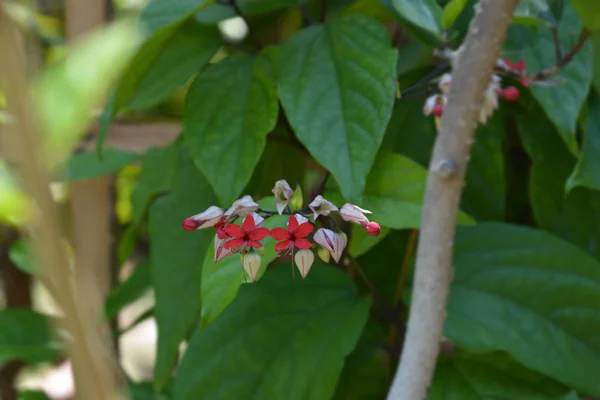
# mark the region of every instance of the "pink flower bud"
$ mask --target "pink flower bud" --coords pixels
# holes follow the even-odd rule
[[[519,98],[520,94],[519,90],[515,87],[511,86],[506,88],[502,91],[502,97],[507,101],[517,101]]]
[[[380,225],[376,222],[370,222],[365,225],[365,229],[368,235],[373,236],[378,236],[380,233],[381,229]]]
[[[447,102],[447,98],[443,95],[439,94],[436,94],[429,97],[426,101],[424,105],[423,111],[424,115],[428,116],[433,114],[439,117],[436,113],[436,108],[440,113],[440,104],[442,112],[444,106]]]
[[[237,215],[241,217],[244,217],[251,214],[259,208],[259,205],[253,201],[252,196],[247,195],[235,201],[232,205],[224,214],[226,216]]]
[[[322,195],[318,195],[308,206],[314,214],[314,220],[316,220],[319,215],[328,216],[331,211],[339,211],[337,207],[332,203],[324,198]]]
[[[288,204],[289,204],[290,200],[294,194],[294,190],[292,190],[290,186],[286,180],[280,180],[275,183],[274,189],[273,187],[272,192],[273,193],[276,201],[276,208],[279,214],[281,215]]]
[[[298,268],[303,279],[305,279],[310,270],[314,261],[314,254],[311,250],[307,249],[302,249],[297,252],[294,258],[297,268]]]
[[[443,115],[444,106],[441,104],[437,104],[433,107],[432,111],[433,115],[439,118]]]
[[[212,206],[208,208],[208,209],[201,213],[185,219],[182,224],[183,229],[187,231],[191,231],[205,228],[214,226],[219,223],[223,215],[223,211],[220,207]]]
[[[254,252],[250,252],[243,255],[242,258],[243,267],[246,272],[251,277],[252,281],[256,281],[258,274],[262,261],[260,255]]]
[[[363,214],[370,214],[372,211],[365,210],[355,205],[346,202],[340,211],[340,215],[344,221],[357,223],[363,225],[369,222],[368,218]]]
[[[508,60],[509,59],[503,59],[504,62],[508,68],[521,72],[525,71],[526,65],[524,61],[524,60],[521,59],[517,62],[519,63],[514,63]]]

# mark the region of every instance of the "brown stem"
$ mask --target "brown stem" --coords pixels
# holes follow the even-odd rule
[[[418,247],[414,283],[408,325],[401,358],[389,395],[387,400],[425,400],[433,376],[439,351],[446,312],[446,303],[452,277],[452,257],[459,203],[480,109],[511,20],[519,0],[480,0],[466,38],[453,61],[453,84],[450,91],[448,105],[442,117],[430,164]]]
[[[320,15],[319,19],[321,23],[325,22],[326,17],[327,5],[327,1],[325,0],[321,0],[320,3]]]
[[[60,289],[52,293],[65,314],[60,323],[73,339],[69,343],[69,352],[73,362],[78,397],[93,400],[115,398],[116,384],[110,358],[105,359],[110,353],[98,337],[98,327],[93,322],[94,316],[85,315],[86,299],[78,296],[73,283],[69,262],[62,239],[58,211],[49,189],[50,182],[44,156],[40,148],[35,113],[32,109],[28,95],[30,86],[26,79],[23,56],[18,40],[18,33],[9,16],[5,14],[0,0],[0,45],[5,52],[12,55],[0,64],[0,77],[9,108],[17,122],[11,126],[12,132],[6,137],[6,145],[15,156],[18,171],[24,187],[34,200],[39,211],[35,216],[32,228],[36,234],[34,242],[40,265],[44,265],[46,276]]]

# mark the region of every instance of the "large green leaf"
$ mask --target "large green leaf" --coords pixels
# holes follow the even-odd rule
[[[436,371],[427,400],[478,400],[483,399],[506,400],[578,400],[579,398],[575,392],[541,375],[528,370],[504,355],[498,353],[480,356],[459,353],[454,355],[448,360],[444,360],[437,366]]]
[[[105,313],[109,319],[116,318],[121,310],[138,299],[151,287],[150,266],[148,261],[141,261],[135,268],[129,277],[111,290],[105,301]]]
[[[212,323],[215,319],[233,300],[236,296],[241,285],[246,282],[250,282],[249,277],[245,273],[239,256],[233,255],[216,263],[213,261],[214,257],[214,243],[207,252],[202,270],[202,274],[201,297],[202,301],[201,322],[201,329]],[[274,247],[276,240],[268,236],[262,241],[265,251],[257,280],[263,275],[269,263],[279,255],[275,252]],[[289,217],[276,215],[265,220],[262,226],[271,229],[275,227],[286,227],[287,222]]]
[[[307,0],[237,0],[236,4],[239,8],[244,16],[254,16],[276,11],[288,7],[296,6],[307,2]],[[226,4],[219,4],[217,3],[210,6],[196,14],[195,18],[199,21],[206,23],[214,23],[237,16],[232,7]]]
[[[184,23],[165,27],[157,31],[141,45],[113,92],[100,119],[100,129],[98,143],[98,148],[100,155],[103,139],[116,112],[125,106],[135,109],[143,109],[153,106],[171,94],[179,87],[183,85],[201,69],[211,58],[221,45],[221,37],[217,27],[203,25],[193,20],[189,20]]]
[[[206,230],[187,232],[180,227],[182,220],[207,208],[217,201],[208,183],[199,172],[189,157],[181,158],[181,165],[175,178],[171,192],[155,201],[150,208],[149,224],[151,245],[150,252],[151,278],[156,300],[155,314],[158,326],[157,360],[155,366],[155,388],[160,389],[166,385],[177,360],[179,345],[190,332],[200,315],[201,300],[200,296],[202,265],[214,231]]]
[[[546,114],[555,125],[572,153],[578,154],[578,147],[576,136],[576,125],[580,110],[588,94],[592,77],[592,48],[589,41],[562,70],[551,78],[557,82],[551,86],[531,84],[531,91],[544,110]],[[541,71],[556,64],[554,41],[550,30],[546,28],[532,29],[522,26],[512,26],[504,50],[504,56],[514,61],[522,58],[526,63],[528,71]],[[563,17],[558,27],[559,39],[562,49],[566,53],[583,27],[581,22],[571,7],[566,4]]]
[[[340,185],[343,195],[349,199],[358,199],[364,187],[366,178],[382,140],[393,106],[396,88],[395,82],[396,52],[391,46],[389,35],[381,24],[362,16],[352,15],[341,17],[330,24],[314,26],[302,30],[284,44],[280,61],[280,91],[281,101],[290,122],[300,140],[317,160],[331,171]]]
[[[483,223],[473,227],[459,227],[455,245],[454,274],[448,308],[445,335],[461,347],[475,352],[506,351],[520,363],[585,393],[596,396],[600,394],[600,340],[600,263],[578,248],[543,231],[499,223]]]
[[[387,153],[382,152],[378,157],[368,178],[364,193],[363,199],[360,206],[371,211],[373,220],[378,222],[382,226],[397,229],[416,228],[420,226],[424,194],[427,176],[427,170],[413,161],[399,154]],[[458,223],[465,224],[470,224],[474,221],[467,214],[460,212],[458,218]],[[326,197],[337,203],[342,203],[340,196],[329,192]]]
[[[88,151],[74,155],[68,158],[65,164],[60,170],[59,179],[66,181],[78,181],[85,180],[117,172],[127,165],[132,163],[137,160],[138,156],[130,152],[111,148],[104,150],[102,159],[99,159],[96,151]]]
[[[441,25],[444,30],[448,30],[456,20],[462,12],[466,6],[469,0],[451,0],[444,6],[441,19]]]
[[[548,4],[547,0],[521,0],[515,11],[513,21],[516,23],[529,25],[546,24],[554,26],[558,23],[553,14],[549,4]]]
[[[238,197],[250,179],[264,149],[267,135],[274,127],[277,121],[278,107],[277,89],[269,53],[259,55],[243,55],[230,57],[219,63],[210,67],[195,79],[188,91],[184,111],[184,137],[198,168],[205,174],[223,205],[229,205]]]
[[[171,26],[180,23],[195,13],[214,3],[214,0],[150,0],[146,6],[141,10],[139,18],[140,22],[146,30],[147,37],[151,36],[157,31],[163,28]]]
[[[275,400],[331,399],[346,357],[355,346],[368,316],[369,300],[358,295],[351,280],[342,272],[326,265],[315,264],[305,280],[291,278],[288,264],[278,266],[256,284],[243,286],[234,301],[210,326],[192,336],[179,368],[173,390],[174,400],[219,398]]]
[[[595,95],[588,104],[587,119],[585,126],[582,151],[575,168],[567,184],[568,190],[577,186],[581,186],[596,190],[600,190],[600,96]]]
[[[583,0],[570,0],[570,2],[587,28],[591,30],[600,30],[600,2],[595,1]]]
[[[593,79],[593,85],[596,92],[600,93],[600,30],[593,33],[590,39],[592,43],[593,51],[593,72],[594,70]]]
[[[442,31],[442,10],[435,0],[423,0],[419,1],[409,0],[393,0],[393,5],[396,11],[405,19],[411,23],[435,35],[440,35]]]
[[[94,111],[107,91],[118,78],[127,65],[138,43],[138,33],[133,25],[127,22],[119,22],[92,33],[69,52],[69,56],[62,62],[45,71],[41,76],[36,86],[36,98],[40,116],[40,124],[44,129],[45,150],[48,156],[59,163],[78,145],[81,136],[88,127]]]
[[[535,220],[540,228],[545,229],[563,238],[600,257],[600,249],[596,244],[600,239],[600,193],[581,187],[574,187],[565,194],[565,185],[576,163],[576,159],[568,151],[563,141],[554,133],[555,129],[549,121],[534,109],[529,109],[523,114],[518,115],[517,122],[517,127],[524,146],[532,161],[529,188],[529,196]]]
[[[53,361],[58,355],[59,347],[51,327],[49,320],[43,315],[29,309],[9,308],[10,309],[0,310],[0,363],[7,362],[13,360],[22,360],[28,363],[37,363]]]

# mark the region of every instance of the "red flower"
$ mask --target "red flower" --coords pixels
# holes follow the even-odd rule
[[[223,217],[213,226],[216,230],[216,234],[219,239],[225,239],[229,237],[229,236],[225,230],[225,225],[226,219],[227,218]]]
[[[302,249],[309,249],[311,246],[311,242],[306,237],[313,231],[314,227],[311,223],[307,221],[300,224],[299,223],[295,215],[291,215],[288,221],[287,230],[283,228],[273,228],[271,231],[271,237],[281,242],[276,243],[275,250],[278,252],[282,252],[289,249],[293,250],[296,247]]]
[[[524,60],[521,59],[517,62],[519,63],[514,63],[507,59],[504,59],[505,64],[511,69],[521,72],[525,71],[526,65],[524,61]]]
[[[258,248],[262,247],[262,245],[259,241],[269,235],[269,229],[262,227],[256,227],[254,217],[251,215],[247,215],[244,220],[241,227],[234,224],[228,224],[225,228],[224,232],[231,238],[224,243],[224,248],[228,250],[235,248],[243,249],[247,246]]]

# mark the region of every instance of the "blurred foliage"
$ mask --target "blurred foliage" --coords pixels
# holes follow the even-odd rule
[[[446,43],[458,48],[473,16],[476,0],[346,0],[340,1],[238,0],[237,8],[221,1],[118,0],[121,21],[102,29],[69,48],[63,45],[61,22],[12,1],[7,10],[25,31],[39,36],[45,43],[47,67],[38,75],[33,87],[47,159],[57,181],[70,182],[117,173],[118,263],[142,259],[105,299],[104,316],[113,318],[152,289],[156,301],[119,335],[153,316],[159,329],[153,380],[129,385],[131,399],[382,399],[389,387],[406,317],[429,160],[436,133],[436,120],[423,114],[424,99],[437,89],[432,79],[445,71],[433,57],[434,48]],[[521,0],[501,56],[515,63],[524,59],[528,72],[538,72],[556,65],[556,44],[564,56],[587,29],[593,34],[566,66],[546,81],[525,86],[505,76],[502,84],[517,86],[521,97],[514,103],[503,102],[490,120],[478,128],[457,220],[453,279],[444,334],[456,349],[440,359],[428,399],[573,399],[600,395],[600,197],[600,9],[592,2],[576,0]],[[267,238],[257,283],[250,283],[237,255],[214,263],[215,241],[213,229],[185,232],[180,221],[213,205],[225,208],[246,193],[252,195],[264,209],[274,209],[273,183],[281,179],[302,185],[306,205],[326,177],[325,197],[339,207],[349,200],[373,212],[368,217],[382,225],[381,235],[372,238],[360,225],[343,225],[350,242],[338,267],[317,260],[306,280],[291,277],[289,258],[276,256],[273,238]],[[35,365],[54,360],[61,351],[44,315],[30,310],[0,310],[0,361],[19,359]],[[104,136],[115,118],[151,119],[158,116],[180,117],[183,133],[172,145],[136,154],[104,146]],[[24,226],[32,211],[10,164],[0,162],[0,222]],[[76,149],[99,104],[106,99],[96,152]],[[37,271],[25,237],[11,245],[9,256],[18,268],[34,275]],[[287,216],[276,216],[263,222],[267,228],[286,227]],[[0,100],[0,123],[13,123]],[[23,399],[44,398],[40,392],[21,393]],[[228,20],[241,12],[246,22]],[[188,344],[180,358],[181,343]]]

